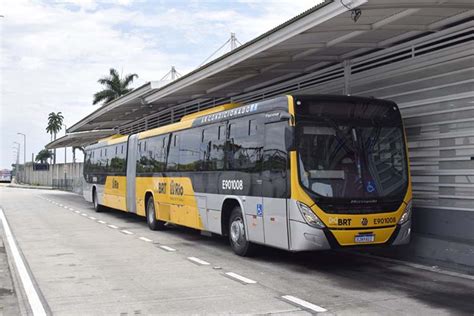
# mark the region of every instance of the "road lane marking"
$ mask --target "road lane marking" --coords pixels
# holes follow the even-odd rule
[[[151,242],[154,241],[145,237],[139,237],[140,240],[147,242]]]
[[[80,212],[81,211],[75,210],[74,212],[79,214]]]
[[[162,245],[158,247],[160,247],[160,248],[166,251],[170,252],[174,252],[177,250],[173,248],[168,246]]]
[[[70,211],[74,211],[74,209],[73,208],[69,208]]]
[[[25,264],[23,261],[13,237],[12,233],[6,219],[3,209],[0,208],[0,217],[6,237],[8,243],[10,247],[11,252],[24,289],[30,306],[34,316],[46,315],[46,311],[34,286]]]
[[[88,214],[84,213],[80,214],[85,217],[88,217]]]
[[[68,209],[68,207],[67,206],[63,206],[64,209]]]
[[[230,277],[246,284],[253,284],[257,283],[257,282],[248,278],[242,276],[238,274],[232,272],[228,272],[224,274]]]
[[[310,310],[319,313],[328,311],[324,308],[306,301],[290,295],[286,295],[281,297],[283,298],[283,299]]]
[[[61,204],[57,204],[61,207],[63,207],[63,205]]]
[[[98,220],[97,222],[102,224],[106,224],[106,222],[102,220]]]
[[[133,235],[134,233],[127,230],[121,230],[122,233],[129,235]]]
[[[88,218],[92,220],[96,220],[96,218],[92,216],[88,216]]]
[[[196,263],[200,265],[210,265],[210,263],[195,257],[188,257],[187,259],[193,262],[194,263]]]
[[[118,227],[114,225],[110,224],[108,225],[107,226],[114,229],[115,229],[119,228]]]

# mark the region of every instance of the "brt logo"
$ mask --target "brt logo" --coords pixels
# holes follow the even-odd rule
[[[173,195],[177,195],[182,196],[184,193],[184,189],[182,185],[176,182],[172,181],[171,180],[170,187],[170,194]]]
[[[345,218],[329,217],[329,224],[335,224],[339,226],[350,226],[351,224],[352,219]]]

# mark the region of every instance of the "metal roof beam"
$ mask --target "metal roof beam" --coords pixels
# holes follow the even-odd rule
[[[374,30],[400,19],[419,11],[421,9],[408,9],[402,11],[383,19],[372,24],[370,30],[372,30]],[[352,38],[356,37],[369,31],[369,30],[358,30],[351,32],[344,35],[336,38],[327,42],[326,47],[330,47],[345,41]],[[293,60],[296,60],[304,58],[309,55],[314,54],[321,49],[317,48],[315,49],[310,49],[298,54],[293,56]]]

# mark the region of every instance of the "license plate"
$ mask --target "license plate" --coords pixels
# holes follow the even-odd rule
[[[362,235],[356,235],[355,238],[355,242],[358,243],[365,243],[374,242],[375,238],[375,235],[373,234],[366,234]]]

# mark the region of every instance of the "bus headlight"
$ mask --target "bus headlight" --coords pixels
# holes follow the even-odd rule
[[[412,201],[410,200],[407,204],[405,208],[404,212],[401,217],[399,221],[399,224],[403,224],[409,220],[411,216],[412,210]]]
[[[308,206],[298,201],[296,202],[302,216],[307,223],[309,225],[313,227],[319,228],[323,228],[325,227],[324,223],[320,220]]]

